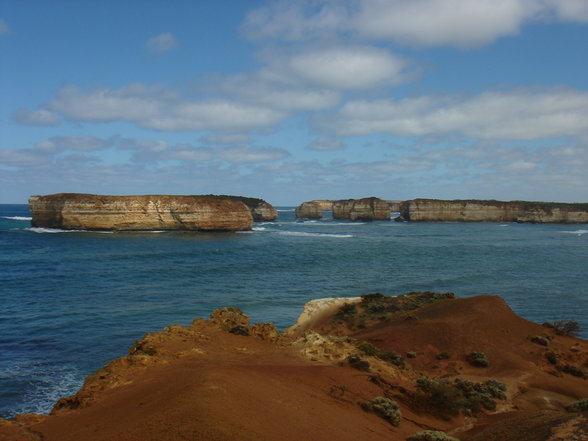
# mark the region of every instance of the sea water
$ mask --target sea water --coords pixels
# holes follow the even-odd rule
[[[238,306],[256,322],[272,322],[282,329],[294,323],[305,302],[314,298],[356,296],[373,291],[393,295],[419,290],[450,291],[461,297],[488,294],[501,295],[515,312],[531,321],[577,320],[583,328],[583,337],[588,336],[588,225],[457,223],[344,222],[336,220],[296,221],[292,207],[280,207],[277,222],[257,223],[252,232],[228,233],[170,232],[72,232],[31,227],[29,211],[25,205],[0,205],[0,418],[27,412],[47,413],[58,398],[72,394],[80,387],[85,377],[112,359],[125,355],[136,339],[173,323],[187,325],[196,317],[206,318],[215,307]]]

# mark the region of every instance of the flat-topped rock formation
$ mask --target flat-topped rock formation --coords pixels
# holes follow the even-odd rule
[[[295,214],[297,218],[315,219],[319,219],[323,218],[323,211],[321,206],[318,202],[314,201],[309,201],[301,204],[295,209]]]
[[[387,201],[374,197],[370,197],[369,198],[342,200],[334,201],[332,206],[334,219],[344,219],[354,221],[363,221],[386,220],[390,220],[391,210]]]
[[[29,203],[33,227],[56,228],[70,230],[105,230],[128,231],[157,230],[233,231],[252,229],[253,218],[250,208],[242,201],[220,196],[192,196],[158,195],[124,196],[112,196],[70,193],[62,193],[42,196],[30,196]]]
[[[543,223],[581,223],[588,222],[588,204],[557,203],[539,202],[515,201],[506,202],[491,200],[447,200],[425,199],[414,199],[401,203],[399,220],[420,222],[429,221],[488,222],[520,222]]]
[[[145,441],[149,440],[264,441],[324,441],[457,439],[463,441],[546,441],[586,439],[588,392],[588,342],[520,318],[497,296],[478,296],[459,300],[451,293],[415,292],[393,297],[374,293],[346,299],[319,299],[309,303],[295,326],[281,334],[269,323],[253,324],[238,308],[230,307],[214,311],[208,320],[196,319],[189,326],[171,325],[161,331],[145,335],[132,346],[127,356],[116,359],[88,377],[77,394],[57,400],[50,415],[18,415],[12,420],[0,420],[0,441]],[[426,429],[445,432],[454,438],[414,436]]]

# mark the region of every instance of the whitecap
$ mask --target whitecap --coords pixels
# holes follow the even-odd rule
[[[254,227],[253,226],[252,231],[264,231],[267,229],[264,227]]]
[[[24,229],[30,231],[37,233],[48,233],[52,234],[59,233],[91,233],[112,234],[114,231],[103,231],[81,230],[68,230],[53,228],[33,227]],[[152,232],[158,232],[157,230]]]
[[[561,233],[570,234],[575,234],[579,236],[583,235],[588,233],[588,230],[582,229],[578,229],[580,230],[570,231],[561,231]]]
[[[275,211],[282,212],[293,212],[296,210],[294,209],[278,209]]]
[[[4,219],[22,221],[31,221],[32,219],[32,217],[20,216],[1,216],[0,218]]]
[[[320,237],[341,238],[350,238],[354,235],[344,234],[317,233],[299,232],[291,231],[283,231],[276,234],[287,236],[304,237]]]

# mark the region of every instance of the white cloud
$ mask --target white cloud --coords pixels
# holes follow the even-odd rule
[[[361,89],[383,84],[396,84],[403,81],[403,73],[406,63],[401,58],[394,55],[385,50],[366,46],[356,46],[354,47],[338,47],[307,51],[294,56],[288,61],[290,71],[305,81],[318,86],[339,89]]]
[[[3,19],[0,19],[0,35],[8,34],[12,32]]]
[[[67,150],[83,152],[88,152],[102,150],[110,146],[111,143],[102,139],[90,136],[54,136],[48,140],[36,144],[35,147],[43,151],[50,152],[66,151]]]
[[[60,124],[60,120],[58,116],[54,113],[47,110],[42,109],[31,111],[27,109],[20,109],[13,113],[14,120],[20,124],[30,126],[55,126]]]
[[[60,89],[53,100],[48,103],[49,108],[73,120],[98,122],[115,121],[133,122],[145,128],[166,131],[193,130],[247,130],[274,125],[287,116],[285,112],[266,107],[244,103],[228,99],[210,99],[199,101],[188,101],[180,99],[176,94],[158,86],[149,86],[142,84],[133,84],[116,89],[109,88],[83,90],[75,86],[67,86]]]
[[[207,144],[219,145],[228,144],[244,144],[252,142],[250,136],[242,134],[210,134],[200,138],[200,142]]]
[[[329,138],[323,138],[325,137],[316,139],[305,147],[307,150],[324,151],[331,151],[342,150],[346,148],[345,144],[341,141],[337,139]]]
[[[422,97],[399,100],[357,101],[347,102],[339,112],[321,121],[322,126],[332,130],[339,135],[362,135],[380,132],[403,136],[416,136],[442,134],[454,132],[475,138],[496,139],[528,140],[564,136],[576,136],[588,133],[588,121],[585,117],[588,111],[588,93],[567,89],[553,89],[544,91],[515,90],[504,92],[490,92],[469,98],[451,97]]]
[[[250,163],[271,162],[286,158],[291,155],[286,150],[268,147],[226,147],[221,149],[217,149],[215,152],[217,156],[226,161],[232,163],[237,163],[241,164]]]
[[[578,22],[588,22],[588,6],[585,0],[370,0],[348,0],[335,2],[328,0],[301,0],[294,2],[284,0],[272,2],[268,5],[253,11],[246,18],[244,26],[249,35],[254,38],[268,38],[292,41],[317,39],[351,35],[366,40],[386,40],[422,46],[455,46],[463,48],[475,47],[491,43],[501,37],[517,34],[525,23],[542,20],[556,20]]]
[[[178,47],[178,42],[176,38],[172,34],[168,32],[169,33],[163,33],[155,37],[149,39],[145,44],[145,48],[152,53],[160,55],[161,54],[172,51]]]

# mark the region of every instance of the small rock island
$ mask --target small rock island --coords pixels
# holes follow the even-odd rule
[[[236,196],[216,196],[212,195],[198,196],[163,195],[115,196],[74,193],[62,193],[57,194],[29,197],[29,204],[33,227],[56,228],[70,230],[104,230],[127,231],[168,230],[210,231],[228,231],[251,230],[254,220],[274,220],[277,216],[275,209],[269,204],[261,199],[247,198]]]

